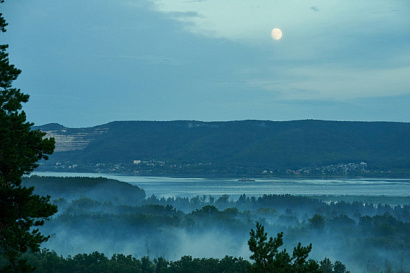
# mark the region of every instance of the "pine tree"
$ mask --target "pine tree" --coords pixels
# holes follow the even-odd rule
[[[43,225],[44,221],[57,211],[57,207],[49,203],[50,196],[44,197],[33,194],[34,188],[26,188],[21,185],[23,176],[33,171],[38,165],[38,161],[46,158],[54,149],[54,139],[44,138],[45,133],[38,131],[32,130],[33,123],[26,121],[26,115],[22,108],[22,104],[28,101],[29,95],[23,93],[18,89],[12,87],[13,82],[22,72],[9,62],[7,50],[8,46],[1,44],[0,49],[0,266],[1,272],[32,272],[32,267],[21,257],[25,251],[38,251],[40,244],[49,238],[40,233],[37,227]],[[5,32],[7,24],[2,14],[0,12],[0,33]],[[0,4],[5,1],[0,0]]]
[[[283,273],[322,273],[317,262],[307,258],[312,248],[311,243],[308,247],[303,247],[300,242],[294,249],[292,257],[287,253],[286,249],[280,252],[279,249],[283,244],[283,233],[279,233],[276,238],[269,237],[260,223],[256,223],[256,231],[251,228],[250,237],[248,241],[249,248],[252,253],[250,257],[255,262],[249,266],[249,271],[253,273],[268,273],[272,272]]]

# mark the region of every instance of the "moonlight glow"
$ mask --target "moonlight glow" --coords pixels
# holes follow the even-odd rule
[[[280,40],[282,37],[282,31],[278,28],[274,28],[271,33],[271,37],[275,40]]]

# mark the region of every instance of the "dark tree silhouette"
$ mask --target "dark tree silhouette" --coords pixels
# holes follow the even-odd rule
[[[260,223],[256,223],[256,231],[251,228],[250,237],[248,242],[249,248],[252,253],[250,258],[255,261],[249,268],[249,272],[256,273],[275,272],[282,273],[318,273],[323,272],[319,269],[319,265],[315,260],[307,259],[312,247],[311,243],[308,247],[303,247],[300,242],[294,249],[292,256],[289,255],[286,250],[279,252],[279,247],[283,246],[283,233],[279,233],[274,240],[271,236],[268,240],[268,236],[263,227]]]
[[[0,49],[0,266],[1,272],[29,272],[33,270],[22,257],[22,253],[29,250],[38,252],[40,243],[47,241],[47,237],[42,235],[36,227],[43,225],[44,221],[56,212],[57,208],[49,203],[49,198],[33,194],[33,188],[21,187],[22,176],[31,173],[38,165],[38,160],[47,159],[47,155],[51,154],[54,149],[54,139],[46,139],[43,132],[31,130],[33,123],[27,122],[25,113],[22,109],[22,104],[28,101],[29,95],[23,93],[18,89],[12,87],[12,82],[16,80],[21,71],[9,62],[7,50],[8,45],[1,44]],[[5,33],[7,24],[4,18],[0,12],[0,31]],[[0,4],[5,1],[0,0]]]

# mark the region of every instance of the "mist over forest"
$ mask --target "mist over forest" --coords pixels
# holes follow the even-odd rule
[[[203,1],[156,0],[138,1],[24,1],[0,0],[0,222],[0,273],[278,273],[410,273],[410,76],[410,37],[409,4],[405,1],[313,1]],[[86,173],[150,178],[199,179],[173,188],[190,191],[188,196],[169,189],[167,180],[155,189],[107,178],[30,176],[35,170],[42,172]],[[231,179],[226,183],[214,183],[218,189],[212,192],[204,181],[213,178]],[[233,191],[243,188],[230,185],[257,180],[265,181],[249,185],[246,194]],[[270,178],[280,180],[272,191]],[[202,192],[195,187],[199,184],[207,190]]]
[[[361,202],[359,196],[352,201],[345,197],[312,197],[283,195],[241,196],[233,200],[229,195],[216,196],[198,196],[190,198],[145,196],[144,190],[129,184],[103,178],[65,178],[33,176],[24,180],[25,185],[34,186],[38,194],[49,193],[60,211],[40,229],[45,234],[51,235],[50,240],[42,246],[66,258],[81,253],[92,253],[96,251],[110,257],[115,254],[131,255],[137,258],[165,259],[175,261],[185,256],[197,258],[214,258],[221,259],[227,256],[249,259],[250,252],[248,246],[249,233],[257,221],[264,226],[269,235],[274,237],[278,232],[284,232],[284,248],[290,250],[300,242],[305,246],[312,242],[313,248],[309,257],[319,261],[328,258],[332,261],[342,261],[350,272],[408,272],[410,267],[409,257],[410,253],[410,197],[397,197],[397,202],[386,197],[385,201],[377,204]]]

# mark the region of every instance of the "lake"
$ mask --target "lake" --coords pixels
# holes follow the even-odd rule
[[[346,195],[359,196],[363,195],[368,196],[410,196],[410,179],[373,179],[369,178],[355,179],[305,179],[283,178],[257,179],[254,181],[239,181],[235,179],[182,178],[133,176],[116,174],[94,173],[75,173],[53,172],[34,172],[33,175],[46,176],[69,177],[103,177],[117,180],[135,185],[145,190],[147,197],[154,195],[161,197],[190,197],[206,195],[219,196],[227,193],[233,200],[243,194],[250,196],[259,196],[265,194],[280,194],[303,195],[309,196],[316,195],[326,195],[335,196]]]

